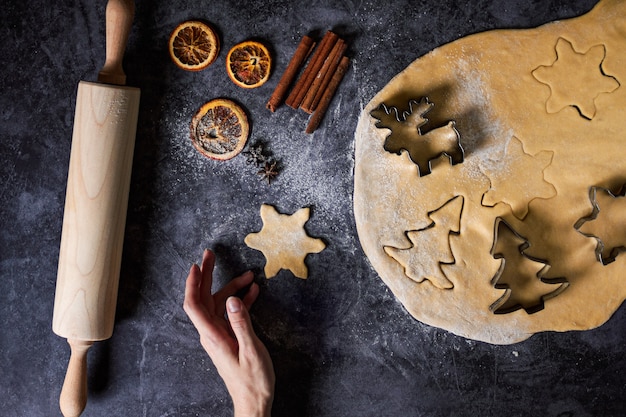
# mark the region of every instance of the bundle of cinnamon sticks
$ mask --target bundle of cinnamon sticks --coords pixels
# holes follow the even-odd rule
[[[312,115],[306,128],[306,133],[312,133],[318,128],[339,85],[349,65],[349,58],[344,55],[347,47],[345,41],[332,31],[327,31],[317,47],[315,41],[309,36],[303,37],[266,106],[273,113],[283,101],[293,109],[301,109],[307,113]],[[286,94],[310,54],[310,60],[295,83],[289,95]]]

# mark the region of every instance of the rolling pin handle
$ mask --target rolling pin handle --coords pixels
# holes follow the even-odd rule
[[[134,15],[134,2],[131,0],[109,0],[106,7],[106,57],[104,65],[98,75],[98,81],[103,83],[119,85],[126,85],[126,77],[122,65],[123,58]]]
[[[67,371],[61,392],[60,399],[60,408],[64,417],[77,417],[81,415],[86,405],[87,399],[87,353],[93,342],[70,339],[67,339],[71,349],[71,353]]]

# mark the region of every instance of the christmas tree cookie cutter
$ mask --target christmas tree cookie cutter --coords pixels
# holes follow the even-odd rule
[[[565,278],[545,278],[550,266],[547,261],[529,256],[525,252],[531,246],[529,241],[518,233],[503,219],[499,217],[495,219],[494,234],[494,242],[491,252],[494,259],[502,259],[500,267],[496,274],[492,279],[492,285],[498,289],[504,289],[505,293],[488,308],[495,314],[507,314],[523,308],[529,315],[544,309],[544,302],[557,296],[570,285]]]

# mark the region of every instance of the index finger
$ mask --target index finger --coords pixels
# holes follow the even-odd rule
[[[215,256],[213,252],[209,249],[205,249],[203,253],[203,257],[200,269],[201,273],[200,292],[200,298],[202,302],[206,305],[211,301],[212,297],[211,288],[212,290],[213,273],[215,262]]]

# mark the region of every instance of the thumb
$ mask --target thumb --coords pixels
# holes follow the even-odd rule
[[[256,338],[251,322],[249,314],[243,302],[238,297],[230,296],[227,301],[228,317],[229,321],[240,347],[252,346]]]

